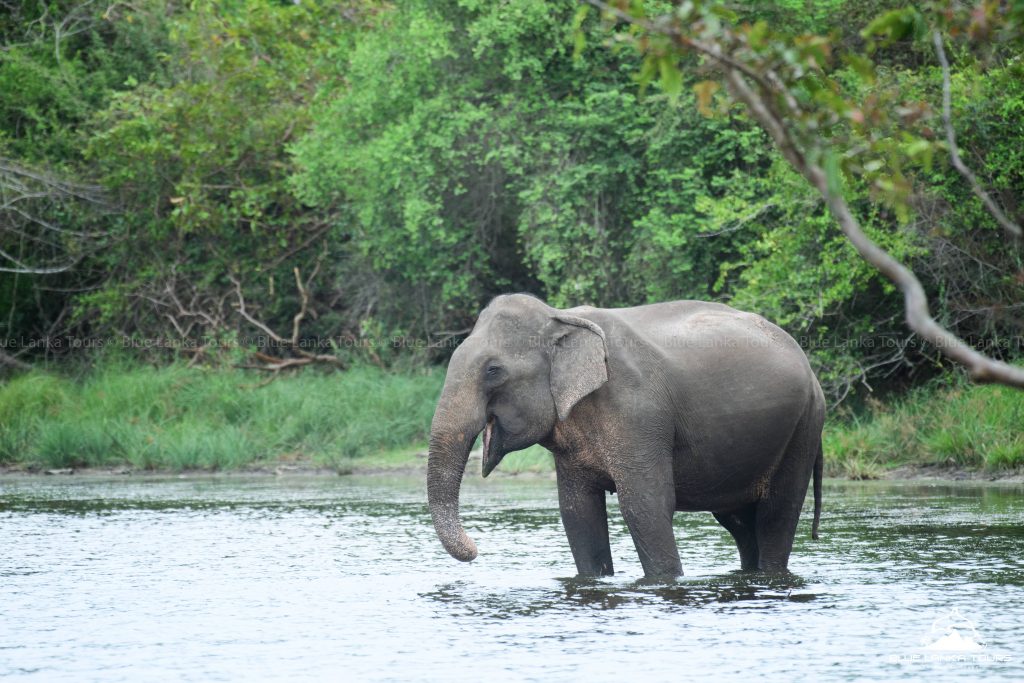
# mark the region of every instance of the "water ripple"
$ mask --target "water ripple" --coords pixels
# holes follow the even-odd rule
[[[1024,494],[1019,487],[828,483],[822,540],[811,542],[803,521],[787,575],[771,576],[739,572],[735,546],[708,514],[677,515],[676,531],[686,575],[673,582],[646,582],[612,497],[610,531],[617,576],[600,579],[573,579],[574,568],[561,527],[553,482],[521,479],[467,480],[463,496],[463,517],[482,554],[470,565],[449,559],[434,536],[420,479],[300,478],[117,480],[0,479],[0,676],[17,680],[133,681],[149,679],[333,679],[387,681],[497,681],[654,680],[707,677],[725,681],[750,679],[1017,680],[1024,678]],[[964,619],[984,643],[979,653],[953,656],[924,649],[951,615]]]

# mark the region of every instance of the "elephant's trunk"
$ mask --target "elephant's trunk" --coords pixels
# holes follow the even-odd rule
[[[456,559],[467,562],[472,560],[478,555],[476,545],[465,532],[459,516],[459,492],[470,450],[477,436],[484,429],[484,412],[475,391],[462,389],[458,385],[463,383],[447,381],[432,422],[428,466],[428,502],[436,532],[446,550]]]

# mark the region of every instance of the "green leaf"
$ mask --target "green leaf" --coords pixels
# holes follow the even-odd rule
[[[659,66],[655,57],[651,55],[647,55],[644,60],[639,71],[635,77],[637,82],[640,87],[642,93],[653,79],[658,71]]]
[[[767,39],[769,31],[768,24],[763,20],[758,20],[751,28],[748,34],[748,42],[751,47],[755,49],[762,49],[767,43]]]
[[[823,159],[823,169],[826,175],[827,185],[828,190],[831,195],[838,196],[842,196],[842,177],[839,160],[839,156],[832,149],[825,152]]]
[[[658,59],[658,67],[660,75],[660,83],[664,92],[675,100],[681,92],[682,88],[682,74],[678,67],[677,63],[671,56],[664,56]]]
[[[575,13],[572,24],[574,41],[574,45],[573,58],[575,62],[580,62],[586,45],[586,35],[582,28],[583,24],[587,18],[591,9],[590,5],[582,4]]]
[[[709,11],[718,17],[734,24],[739,20],[739,16],[733,11],[724,5],[718,4],[714,4],[709,9]]]
[[[926,27],[923,17],[915,7],[908,7],[902,9],[892,10],[883,14],[876,18],[866,27],[861,31],[861,36],[865,38],[880,37],[882,45],[888,45],[905,38],[919,36]]]
[[[912,160],[920,164],[927,170],[931,170],[935,147],[934,143],[925,139],[917,138],[905,145],[904,149],[908,157]]]
[[[843,56],[844,61],[848,64],[861,79],[865,84],[874,84],[876,76],[874,62],[865,56],[857,54],[848,54]]]

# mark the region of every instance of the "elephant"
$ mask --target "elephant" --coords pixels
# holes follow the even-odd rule
[[[506,454],[538,443],[553,453],[561,518],[579,576],[613,575],[605,496],[615,493],[647,578],[679,576],[682,569],[673,529],[675,511],[710,511],[735,540],[742,570],[785,572],[810,479],[814,484],[813,538],[817,538],[821,507],[823,393],[801,347],[789,334],[760,316],[717,303],[687,300],[609,309],[585,306],[559,310],[528,294],[506,294],[493,299],[480,314],[470,334],[452,354],[431,425],[427,472],[428,503],[437,536],[452,557],[467,562],[477,557],[477,547],[464,530],[459,514],[459,492],[471,448],[482,431],[482,473],[485,478]]]

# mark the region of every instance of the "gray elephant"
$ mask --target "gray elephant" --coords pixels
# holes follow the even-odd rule
[[[453,355],[431,426],[428,467],[428,499],[435,529],[447,552],[467,562],[477,557],[476,544],[465,534],[458,512],[460,486],[471,446],[483,431],[483,476],[487,476],[507,453],[539,443],[554,454],[561,518],[580,575],[612,575],[605,492],[615,492],[647,577],[675,576],[683,573],[671,523],[675,511],[709,511],[735,538],[743,570],[785,571],[809,480],[814,477],[813,537],[817,538],[821,501],[823,394],[801,348],[787,333],[759,316],[714,303],[681,301],[618,309],[578,308],[558,310],[531,296],[515,294],[497,297],[481,314],[472,332]]]

